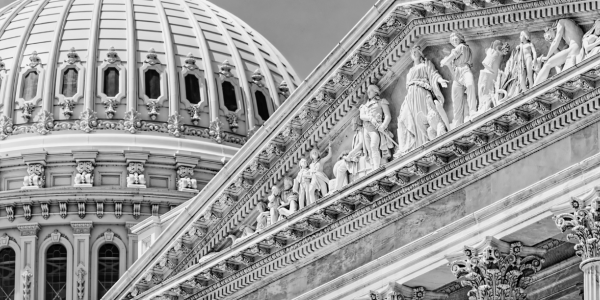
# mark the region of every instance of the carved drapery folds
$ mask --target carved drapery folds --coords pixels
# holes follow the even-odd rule
[[[30,163],[27,167],[27,171],[28,175],[24,177],[23,186],[21,189],[34,189],[43,188],[45,185],[45,165],[41,163]]]
[[[492,237],[488,237],[476,247],[465,246],[461,253],[446,256],[452,272],[458,279],[462,279],[461,285],[473,287],[468,293],[469,299],[476,300],[503,300],[507,299],[524,300],[527,296],[524,290],[529,284],[532,275],[541,269],[546,250],[539,248],[524,246],[519,242],[508,243]]]

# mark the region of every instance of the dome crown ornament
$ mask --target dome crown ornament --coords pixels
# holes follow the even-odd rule
[[[73,64],[79,62],[80,62],[80,58],[78,54],[75,52],[75,48],[73,47],[72,47],[67,55],[67,59],[65,61],[66,63]]]
[[[111,47],[107,53],[106,56],[105,61],[112,64],[113,63],[120,61],[120,59],[117,52],[116,52],[114,47]]]
[[[193,56],[192,53],[188,53],[187,58],[186,58],[184,67],[188,69],[189,70],[193,70],[198,69],[198,66],[196,64],[196,60]]]
[[[230,72],[231,70],[234,66],[230,64],[228,60],[224,60],[222,64],[219,67],[220,71],[219,73],[223,76],[227,77],[228,78],[233,76],[234,75]]]
[[[35,68],[39,65],[41,64],[41,60],[38,56],[38,55],[37,51],[33,51],[30,57],[29,56],[30,63],[27,65],[31,68]]]
[[[146,60],[143,61],[151,65],[160,64],[160,61],[159,61],[156,53],[154,48],[150,48],[147,55],[146,56]]]

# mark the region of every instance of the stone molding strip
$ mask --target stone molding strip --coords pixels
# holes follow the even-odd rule
[[[366,75],[367,73],[371,74],[376,71],[378,72],[382,70],[374,68],[381,63],[391,63],[380,56],[377,60],[374,60],[366,72],[356,80],[354,84],[350,85],[348,90],[340,97],[319,117],[317,122],[304,133],[301,141],[288,148],[295,149],[300,149],[295,153],[289,151],[283,155],[281,159],[267,172],[263,176],[250,191],[250,193],[264,191],[266,187],[261,186],[268,181],[270,185],[273,177],[281,177],[282,172],[284,173],[290,166],[286,161],[293,158],[291,156],[300,152],[305,151],[307,147],[302,142],[310,143],[324,134],[323,128],[328,127],[324,124],[328,121],[326,115],[332,116],[337,107],[342,106],[344,110],[349,111],[349,102],[346,102],[346,105],[341,105],[343,101],[343,96],[349,96],[351,91],[355,91],[357,94],[362,92],[357,90],[359,81],[366,84],[365,80],[372,78]],[[241,216],[233,218],[233,214],[243,209],[243,211],[249,211],[248,203],[254,201],[238,201],[241,202],[247,202],[243,208],[241,203],[234,211],[228,215],[229,222],[235,222],[228,224],[224,221],[220,223],[218,227],[222,230],[218,235],[213,237],[216,232],[211,232],[207,237],[212,237],[212,241],[206,240],[201,244],[210,246],[215,244],[222,236],[226,231],[231,230],[234,226],[236,221],[244,217]],[[185,213],[192,215],[199,216],[204,214],[198,213],[203,210],[207,210],[212,203],[220,196],[216,193],[216,189],[206,192],[215,194],[208,196],[209,200],[204,203],[208,204],[189,207],[190,211]],[[527,3],[523,5],[510,6],[512,10],[519,9],[530,9],[533,7],[539,7],[551,5],[555,5],[576,2],[574,1],[538,1],[540,2]],[[275,138],[279,132],[283,130],[281,127],[278,132],[274,132],[269,122],[264,127],[263,134],[259,135],[265,139],[267,134],[271,138]],[[495,8],[466,13],[465,17],[477,16],[482,14],[482,12],[489,14],[498,12]],[[171,235],[167,244],[173,244],[186,230],[186,228],[180,228],[175,235]],[[245,150],[240,155],[246,158],[259,154],[261,149]],[[463,15],[457,14],[449,18],[444,16],[432,18],[441,21],[451,21]],[[235,170],[227,170],[227,175],[233,179],[226,181],[230,183],[234,180],[235,176],[231,176],[233,172],[242,172],[243,168],[238,168]],[[389,54],[400,42],[401,38],[394,44],[390,43],[384,54]],[[150,259],[154,261],[160,257],[160,254],[152,252]],[[525,16],[519,17],[520,11],[513,11],[510,13],[516,15],[516,19],[525,18]],[[130,278],[135,282],[140,278],[138,273],[132,274],[136,279]],[[167,245],[167,247],[159,246],[163,248],[159,252],[170,250],[170,245]],[[280,110],[275,114],[280,114],[289,113],[289,110]],[[571,10],[579,10],[579,5],[571,4],[577,8],[568,8]],[[205,253],[196,253],[193,255],[197,258]],[[292,110],[299,112],[300,110],[299,105]],[[550,12],[559,13],[556,9]],[[282,119],[282,116],[274,119],[275,120]],[[249,196],[243,200],[250,200]],[[407,33],[408,27],[403,31]],[[206,252],[206,248],[201,251]],[[289,119],[292,117],[288,117],[284,119]],[[304,102],[309,101],[307,98]],[[224,189],[221,186],[221,191]],[[269,133],[264,133],[266,131]],[[298,90],[307,90],[301,89]]]
[[[313,146],[313,140],[320,140],[336,122],[332,116],[343,116],[349,112],[352,105],[373,78],[369,74],[384,74],[390,64],[398,59],[399,54],[409,49],[410,44],[407,40],[413,41],[417,39],[414,35],[417,30],[422,35],[443,31],[447,31],[483,25],[501,24],[505,19],[487,16],[490,14],[501,13],[509,14],[508,20],[514,22],[532,18],[532,12],[523,15],[519,10],[540,8],[539,14],[548,17],[579,11],[598,10],[598,3],[575,1],[550,0],[522,3],[513,5],[466,12],[461,14],[420,19],[413,19],[404,29],[382,52],[377,59],[373,60],[369,66],[317,119],[314,125],[310,126],[294,144],[288,146],[288,151],[282,155],[263,176],[254,181],[254,186],[249,189],[234,208],[230,211],[206,234],[187,258],[182,260],[174,274],[191,265],[190,258],[197,262],[200,257],[207,254],[211,247],[227,236],[229,231],[251,210],[261,193],[265,193],[272,186],[274,182],[281,178],[295,165],[289,161],[301,158],[303,151]],[[565,6],[548,10],[548,5],[566,4],[570,3],[572,7]],[[483,16],[483,19],[475,20],[465,20],[461,18],[474,18]],[[438,26],[433,26],[438,22],[454,22]],[[532,95],[530,90],[526,95]],[[431,148],[431,143],[426,146]],[[225,186],[230,185],[229,181]]]
[[[533,142],[553,133],[598,110],[597,98],[600,93],[600,89],[596,89],[575,100],[562,106],[491,142],[487,145],[471,152],[411,184],[360,209],[346,216],[293,244],[274,253],[249,267],[244,269],[209,287],[191,299],[199,299],[208,294],[219,297],[229,295],[243,286],[236,280],[242,280],[247,283],[263,278],[268,274],[302,258],[350,233],[365,227],[379,218],[389,215],[414,201],[418,200],[460,179],[468,176],[494,162],[500,160]],[[224,255],[216,255],[200,267],[192,267],[175,278],[155,287],[162,290],[165,286],[171,286],[176,281],[180,283],[181,278],[196,274],[217,264],[217,260],[227,259],[244,246],[250,246],[247,240],[240,243],[241,247],[234,247]],[[250,240],[254,244],[288,227],[295,221],[314,213],[315,208],[302,211],[286,222],[278,223]],[[556,83],[566,82],[569,76],[574,76],[579,72],[586,72],[597,63],[598,57],[582,64],[579,69],[571,69],[555,79]],[[324,207],[331,205],[338,196],[347,196],[352,192],[346,191],[343,195],[338,193],[321,200],[319,204]],[[387,168],[397,168],[413,158],[409,157],[392,164]],[[383,171],[369,177],[369,181],[381,179]],[[454,139],[462,130],[467,131],[466,127],[462,127],[454,137],[440,138],[443,144],[445,139]],[[476,121],[468,129],[477,128],[485,123]],[[348,189],[352,189],[365,184],[366,179]],[[509,104],[521,105],[526,98]],[[493,113],[503,115],[504,107]],[[365,213],[369,216],[359,216]],[[538,89],[535,93],[541,93]]]

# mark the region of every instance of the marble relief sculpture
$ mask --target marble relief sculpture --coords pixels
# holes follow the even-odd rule
[[[300,169],[297,174],[293,182],[293,191],[298,194],[298,201],[299,209],[303,208],[309,204],[309,189],[311,178],[307,160],[303,157],[299,162]]]
[[[519,73],[520,78],[518,80],[522,91],[534,86],[534,62],[537,58],[537,55],[535,47],[531,41],[529,33],[523,30],[520,34],[520,45],[516,46],[518,61],[520,62]]]
[[[473,74],[471,70],[472,64],[472,52],[470,47],[466,44],[464,36],[457,32],[453,32],[450,36],[450,42],[454,48],[449,55],[443,58],[441,62],[441,66],[446,66],[452,71],[454,78],[452,85],[453,118],[452,129],[470,120],[476,114],[477,106],[476,89]]]
[[[379,168],[382,159],[388,159],[391,155],[390,151],[394,146],[393,136],[387,129],[391,120],[391,116],[389,108],[389,102],[385,99],[380,98],[380,90],[378,86],[374,85],[370,85],[367,90],[368,101],[359,107],[360,114],[360,118],[364,121],[363,125],[364,131],[364,140],[367,159],[372,166],[372,170]]]
[[[310,156],[312,160],[310,164],[308,174],[310,177],[310,182],[308,192],[308,204],[315,203],[318,199],[323,197],[328,194],[328,185],[329,179],[327,175],[323,172],[323,167],[324,163],[330,159],[332,154],[331,143],[328,147],[328,155],[322,158],[320,152],[317,148],[313,148],[310,152]]]
[[[582,40],[583,54],[583,58],[590,57],[600,52],[600,19],[595,21],[595,22],[591,29],[585,33]]]
[[[540,56],[537,60],[542,65],[535,79],[534,85],[537,85],[544,81],[548,78],[550,70],[554,67],[557,74],[563,70],[575,65],[580,55],[583,35],[583,32],[579,25],[572,20],[568,19],[561,19],[556,21],[551,28],[545,28],[544,38],[551,44],[547,55]],[[561,47],[561,41],[564,41],[564,47]]]
[[[278,220],[282,220],[282,219],[286,218],[294,213],[298,210],[298,194],[293,191],[293,182],[292,178],[288,177],[284,177],[284,187],[281,193],[281,201],[279,209],[278,207],[279,216]]]
[[[268,196],[268,201],[266,209],[263,202],[258,202],[257,209],[259,210],[259,214],[257,218],[257,230],[265,229],[264,228],[271,225],[277,221],[279,217],[279,209],[281,202],[281,190],[276,186],[271,187],[271,195]]]
[[[507,54],[508,50],[508,44],[502,44],[500,40],[495,40],[487,50],[486,48],[486,56],[482,63],[484,67],[480,72],[478,83],[479,106],[477,112],[479,114],[487,111],[491,108],[497,105],[496,88],[495,89],[496,78],[498,77],[500,65],[502,61],[503,56]]]
[[[358,176],[360,171],[365,171],[370,167],[362,158],[366,158],[362,155],[366,153],[364,141],[363,122],[358,115],[352,122],[352,126],[354,134],[352,140],[351,151],[344,151],[339,155],[338,159],[333,168],[333,172],[335,179],[331,185],[331,190],[338,190],[349,184],[352,180],[349,175]]]
[[[397,157],[406,153],[445,133],[449,124],[446,114],[443,108],[444,99],[440,87],[447,87],[448,81],[442,78],[431,62],[425,59],[420,47],[414,47],[411,51],[411,56],[414,62],[414,66],[408,72],[406,81],[407,89],[407,93],[404,101],[401,106],[398,121],[398,130],[399,148],[395,155]]]

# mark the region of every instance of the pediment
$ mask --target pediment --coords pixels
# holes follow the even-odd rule
[[[461,124],[447,125],[446,131],[394,158],[396,147],[389,147],[390,155],[379,167],[352,178],[350,183],[332,192],[322,193],[318,200],[275,222],[268,208],[276,197],[283,197],[273,191],[273,186],[285,192],[284,177],[297,178],[301,159],[309,159],[311,149],[317,149],[322,157],[332,156],[323,173],[331,179],[333,166],[343,150],[351,150],[353,137],[352,120],[358,115],[370,85],[377,84],[381,97],[389,101],[391,120],[389,128],[398,144],[398,117],[407,98],[408,74],[413,66],[411,50],[418,46],[441,78],[448,80],[448,87],[440,87],[445,102],[442,107],[452,123],[455,119],[452,84],[458,81],[455,71],[440,62],[454,50],[448,39],[452,32],[460,32],[473,53],[471,68],[477,93],[487,49],[497,40],[511,50],[501,55],[500,70],[504,72],[516,46],[522,46],[518,36],[526,29],[539,55],[547,53],[551,43],[544,40],[544,29],[560,19],[571,19],[584,32],[588,31],[597,17],[599,8],[597,1],[557,1],[553,0],[518,3],[445,1],[405,5],[394,1],[383,1],[380,12],[368,15],[336,50],[289,98],[228,165],[199,196],[204,201],[187,206],[188,211],[170,225],[145,257],[131,272],[132,282],[120,284],[120,299],[135,287],[136,299],[161,295],[172,295],[170,289],[177,288],[197,297],[240,294],[246,286],[263,278],[285,272],[287,266],[332,250],[336,242],[356,231],[367,230],[372,221],[398,211],[410,211],[417,202],[436,197],[436,193],[521,149],[578,121],[573,115],[587,116],[598,108],[590,103],[600,94],[596,87],[600,78],[599,55],[579,58],[575,67],[549,72],[549,77],[510,96],[502,98]],[[141,275],[153,270],[162,277],[162,285],[143,280]],[[158,259],[166,257],[177,262],[170,270],[157,269]],[[223,207],[222,196],[235,193],[235,200]],[[202,227],[202,233],[192,239],[188,233],[192,227]],[[185,253],[174,250],[173,246],[183,240]],[[328,142],[336,147],[327,154]],[[254,228],[250,234],[243,228]],[[554,124],[560,118],[562,126]],[[200,260],[210,252],[210,258]],[[213,252],[218,244],[220,252]]]

